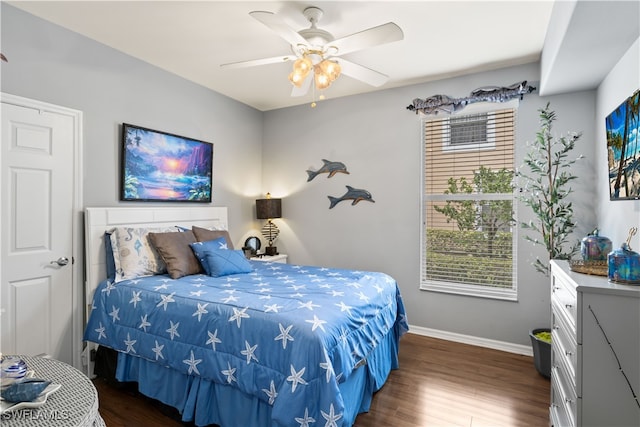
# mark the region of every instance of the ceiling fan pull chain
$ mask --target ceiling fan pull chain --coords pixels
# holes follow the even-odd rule
[[[312,91],[312,103],[310,104],[311,108],[315,108],[317,106],[316,99],[316,91],[315,84],[313,84],[311,85]]]

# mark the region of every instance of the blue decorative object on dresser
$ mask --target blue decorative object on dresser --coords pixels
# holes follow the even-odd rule
[[[631,228],[626,242],[622,244],[620,248],[611,252],[608,256],[608,277],[610,281],[628,284],[640,284],[640,254],[632,250],[630,246],[630,240],[637,232],[637,227]]]
[[[606,260],[608,255],[612,249],[612,243],[609,238],[599,235],[599,231],[597,228],[590,234],[582,239],[580,249],[583,260],[587,261],[594,260]]]
[[[608,277],[611,281],[629,284],[640,284],[640,254],[631,250],[626,243],[618,249],[609,254],[608,261]]]

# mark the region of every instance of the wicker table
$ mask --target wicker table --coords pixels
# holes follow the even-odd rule
[[[0,414],[0,424],[4,427],[39,427],[44,426],[67,427],[105,427],[104,422],[98,411],[98,395],[93,383],[81,372],[68,364],[52,359],[38,357],[20,356],[26,363],[29,370],[35,371],[35,377],[45,379],[57,384],[61,384],[61,388],[48,396],[47,400],[43,405],[36,408],[25,408],[12,411],[6,411]]]

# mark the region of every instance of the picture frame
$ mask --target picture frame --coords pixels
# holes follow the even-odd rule
[[[608,182],[610,194],[610,200],[640,200],[640,134],[640,115],[638,107],[640,103],[640,89],[638,89],[605,118],[608,171]]]
[[[213,171],[213,143],[203,141],[135,125],[123,123],[121,137],[120,201],[172,202],[210,203],[212,199]]]

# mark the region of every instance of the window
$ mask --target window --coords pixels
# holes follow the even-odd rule
[[[442,146],[444,151],[466,149],[491,149],[495,148],[495,121],[493,113],[480,113],[466,116],[455,116],[448,118],[442,120]]]
[[[508,108],[495,111],[424,120],[423,223],[421,289],[511,300],[516,300],[516,237],[517,227],[513,186],[515,131],[515,109]]]

